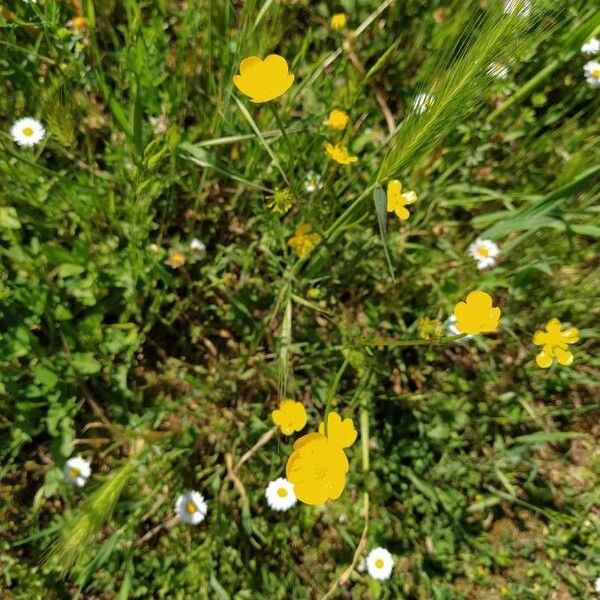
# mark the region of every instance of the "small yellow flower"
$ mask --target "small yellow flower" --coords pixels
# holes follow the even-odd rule
[[[171,249],[169,252],[168,258],[166,262],[170,267],[177,269],[184,265],[186,261],[185,255],[180,251],[176,249]]]
[[[399,219],[404,220],[408,219],[410,215],[409,211],[404,207],[414,203],[417,201],[417,196],[414,191],[402,192],[402,183],[398,180],[392,180],[388,183],[387,190],[387,208],[388,212],[393,212],[397,215]]]
[[[327,122],[326,120],[326,125],[333,129],[338,130],[343,130],[347,125],[349,121],[349,115],[344,111],[340,109],[334,109],[330,112]]]
[[[327,432],[326,436],[329,440],[331,442],[341,448],[346,448],[351,446],[357,438],[357,432],[351,419],[347,418],[342,421],[340,416],[337,412],[333,411],[329,413],[327,420]],[[320,434],[325,435],[325,429],[323,421],[319,426],[318,431]]]
[[[255,55],[243,59],[240,65],[240,74],[233,77],[234,85],[254,103],[264,103],[282,96],[291,86],[294,80],[294,75],[289,73],[287,61],[279,55],[271,54],[263,60]]]
[[[296,431],[302,430],[306,424],[307,420],[307,415],[304,406],[299,402],[289,399],[281,400],[280,407],[272,412],[272,419],[275,424],[278,425],[281,431],[285,435],[290,435]]]
[[[497,328],[501,313],[500,308],[492,306],[492,297],[483,291],[477,290],[470,293],[466,298],[465,302],[460,302],[455,306],[454,315],[456,318],[456,327],[461,333],[470,334],[476,334],[493,331]]]
[[[86,18],[82,16],[78,16],[71,20],[68,24],[76,31],[82,33],[88,30],[88,22]]]
[[[347,15],[344,13],[337,13],[332,16],[330,24],[332,29],[335,31],[340,31],[346,28],[347,22]]]
[[[358,161],[358,157],[350,155],[347,149],[344,145],[340,144],[334,145],[328,142],[325,147],[325,151],[328,156],[340,164],[347,165]]]
[[[572,327],[562,330],[562,326],[560,322],[556,317],[547,322],[545,327],[546,331],[538,330],[534,333],[533,342],[535,345],[542,346],[542,350],[536,357],[536,362],[539,367],[544,368],[548,368],[552,365],[554,358],[562,365],[567,366],[572,364],[573,360],[573,355],[568,349],[568,345],[579,341],[579,333],[577,328]]]
[[[297,228],[293,237],[288,240],[288,244],[296,253],[299,258],[305,258],[311,251],[321,240],[321,236],[316,233],[310,233],[311,227],[309,224],[300,224]]]
[[[276,190],[267,206],[275,213],[283,214],[287,212],[292,205],[292,196],[291,191],[287,188],[285,188],[280,190]]]

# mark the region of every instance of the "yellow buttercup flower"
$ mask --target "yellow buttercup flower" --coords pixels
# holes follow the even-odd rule
[[[294,486],[294,490],[298,499],[309,505],[316,505],[339,498],[345,486],[346,474],[349,469],[349,463],[342,448],[335,444],[322,434],[314,432],[306,435],[295,442],[292,453],[286,465],[286,477]]]
[[[410,215],[409,211],[404,206],[415,203],[417,200],[417,196],[414,191],[402,192],[402,183],[398,180],[392,180],[388,183],[387,190],[387,208],[388,212],[393,212],[402,220],[408,219]]]
[[[460,302],[455,306],[454,315],[456,318],[456,327],[461,333],[470,334],[476,334],[493,331],[497,328],[501,313],[500,308],[492,306],[492,297],[483,291],[477,290],[469,293],[464,302]]]
[[[328,156],[340,164],[347,165],[358,161],[358,157],[350,155],[346,147],[341,144],[334,145],[328,142],[325,147],[325,151]]]
[[[263,60],[255,55],[243,59],[240,65],[240,74],[233,77],[233,81],[236,87],[254,103],[264,103],[282,96],[291,86],[294,80],[294,75],[288,72],[288,65],[286,60],[279,55],[271,54]]]
[[[299,258],[305,258],[311,251],[321,240],[321,236],[316,233],[310,233],[311,227],[309,224],[300,224],[297,228],[293,237],[288,240],[288,244],[296,253]]]
[[[347,418],[342,421],[340,415],[336,412],[331,411],[329,414],[327,420],[327,437],[330,442],[342,448],[346,448],[351,446],[357,438],[357,432],[351,419]],[[321,422],[318,429],[320,434],[325,435],[325,430],[324,423]]]
[[[286,477],[293,484],[297,498],[307,504],[314,505],[337,499],[344,490],[349,464],[343,449],[352,445],[356,439],[357,432],[351,419],[342,420],[337,412],[330,412],[327,421],[327,436],[324,432],[324,423],[320,424],[318,432],[308,434],[296,441],[286,466]]]
[[[345,111],[338,109],[333,109],[330,113],[328,119],[325,124],[331,128],[337,130],[341,130],[345,129],[349,121],[349,116]]]
[[[330,24],[332,29],[335,31],[340,31],[346,28],[347,22],[347,15],[344,13],[337,13],[332,16]]]
[[[543,368],[547,368],[551,366],[555,358],[562,365],[567,366],[572,364],[573,360],[573,355],[568,349],[568,345],[579,341],[579,334],[578,329],[574,327],[570,327],[563,330],[560,322],[556,317],[546,323],[545,330],[538,330],[534,333],[533,342],[535,345],[542,346],[541,352],[536,357],[536,362],[539,367]]]
[[[290,435],[296,431],[302,430],[306,424],[307,420],[307,415],[304,406],[299,402],[289,399],[285,399],[280,402],[279,408],[272,412],[272,419],[275,424],[278,425],[281,431],[285,435]]]

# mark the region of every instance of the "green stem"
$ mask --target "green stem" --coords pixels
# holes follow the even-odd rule
[[[291,144],[288,136],[287,131],[279,115],[279,113],[274,103],[270,101],[269,106],[275,118],[277,125],[281,131],[282,134],[285,140],[286,145],[289,152],[293,156]]]
[[[329,435],[328,434],[328,418],[331,407],[332,402],[339,385],[342,376],[349,363],[347,359],[345,358],[332,383],[328,391],[327,398],[325,413],[324,418],[324,424],[325,436]]]
[[[360,424],[361,446],[362,469],[365,473],[369,471],[369,412],[367,408],[360,408]]]
[[[456,341],[465,337],[466,334],[458,334],[460,335],[437,338],[433,340],[424,339],[410,340],[392,340],[378,339],[366,340],[361,343],[362,346],[375,346],[398,347],[423,346],[442,345]]]
[[[277,107],[272,101],[269,105],[284,139],[290,158],[294,156],[294,154],[287,131],[281,119]],[[286,169],[287,173],[288,181],[291,191],[298,204],[299,198],[293,178],[292,174]],[[293,171],[293,165],[289,166],[291,171]]]

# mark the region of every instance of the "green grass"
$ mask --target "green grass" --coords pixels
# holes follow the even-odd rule
[[[585,84],[580,45],[600,29],[600,12],[585,0],[537,1],[529,20],[503,15],[501,2],[414,0],[220,2],[15,0],[0,7],[0,505],[0,599],[359,599],[591,599],[600,568],[599,344],[599,93]],[[341,499],[317,508],[300,504],[281,515],[270,510],[263,497],[268,481],[283,475],[294,439],[277,434],[235,467],[272,427],[270,413],[285,395],[305,403],[312,432],[330,408],[352,418],[360,437],[347,452],[351,467]],[[422,318],[445,320],[456,303],[476,288],[488,291],[503,311],[499,332],[466,342],[418,337]],[[233,87],[232,78],[244,56],[284,55],[297,79],[289,92],[270,106],[252,104]],[[537,368],[532,334],[554,316],[580,329],[572,367]],[[195,529],[173,520],[176,496],[188,489],[199,489],[208,500],[208,518]],[[385,213],[380,191],[392,177],[419,194],[407,222]],[[365,547],[386,546],[396,558],[392,579],[379,583],[355,568]],[[48,131],[42,144],[26,150],[12,141],[9,127],[22,115],[40,119]],[[480,273],[465,250],[478,235],[496,240],[502,252],[498,266]],[[93,475],[83,490],[67,485],[61,467],[75,453],[91,459]],[[297,258],[287,243],[300,223],[309,223],[323,240],[304,261]],[[341,139],[360,160],[349,168],[326,159],[323,144]],[[296,198],[283,216],[268,209],[274,191],[290,186]],[[351,124],[341,135],[322,125],[331,108],[347,110]],[[414,97],[431,90],[437,102],[421,116],[410,111]],[[344,10],[354,34],[331,32],[329,18]],[[492,79],[486,71],[490,60],[510,65],[508,79]],[[308,194],[303,187],[309,170],[321,174],[324,188]],[[173,249],[186,253],[186,264],[176,270],[165,262]],[[192,256],[188,245],[195,236],[206,244],[206,253]],[[72,19],[85,16],[86,30],[75,33]],[[162,131],[150,120],[163,115]]]

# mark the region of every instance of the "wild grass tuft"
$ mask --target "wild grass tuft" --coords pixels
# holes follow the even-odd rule
[[[517,13],[505,14],[500,2],[494,2],[488,9],[473,16],[452,48],[443,49],[439,56],[433,59],[435,67],[429,69],[425,66],[423,70],[429,76],[419,84],[419,93],[431,94],[434,103],[420,114],[414,110],[410,110],[389,142],[389,146],[375,180],[380,183],[403,175],[406,168],[421,160],[448,133],[461,123],[486,95],[494,78],[489,69],[494,62],[511,68],[517,60],[549,33],[550,29],[547,18],[546,4],[539,1],[533,3],[533,15],[525,18]]]
[[[86,560],[87,551],[95,542],[95,537],[108,522],[117,503],[125,487],[136,470],[136,458],[130,458],[120,469],[115,469],[99,487],[92,493],[74,513],[66,516],[56,539],[48,549],[45,559],[46,564],[56,569],[65,575]]]

